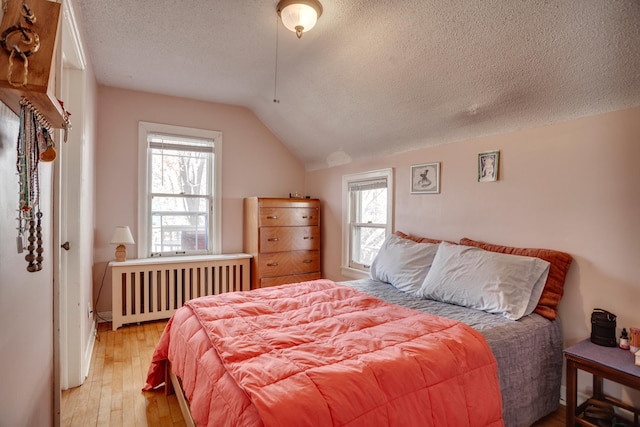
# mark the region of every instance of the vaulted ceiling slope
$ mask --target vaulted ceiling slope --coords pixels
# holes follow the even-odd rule
[[[346,162],[532,127],[640,105],[640,0],[321,0],[324,10],[315,28],[299,39],[277,21],[276,0],[77,0],[85,30],[84,38],[99,84],[122,88],[244,106],[252,110],[310,170],[329,167]]]

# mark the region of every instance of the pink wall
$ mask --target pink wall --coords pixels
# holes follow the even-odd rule
[[[323,200],[323,271],[327,277],[336,280],[346,279],[340,275],[341,231],[341,179],[344,174],[393,167],[395,174],[395,229],[418,235],[455,240],[465,237],[506,245],[549,248],[569,252],[575,259],[568,276],[560,309],[566,345],[588,337],[590,330],[590,313],[595,306],[617,313],[619,327],[640,326],[640,238],[640,143],[640,108],[636,108],[514,133],[455,143],[307,173],[307,193]],[[441,161],[441,193],[437,195],[412,195],[409,191],[409,166],[413,164]],[[500,181],[492,183],[477,183],[477,153],[493,149],[500,149]]]
[[[334,280],[348,280],[341,273],[341,178],[345,174],[392,167],[395,174],[395,229],[422,236],[455,240],[465,237],[501,244],[524,247],[540,247],[566,251],[575,257],[565,284],[565,294],[559,309],[566,346],[588,337],[591,329],[590,314],[594,308],[603,308],[617,314],[618,327],[640,327],[640,205],[640,107],[544,127],[424,149],[308,173],[306,193],[323,200],[323,275]],[[409,165],[441,161],[441,193],[437,195],[412,195],[409,191]],[[494,149],[500,149],[500,181],[491,183],[477,183],[477,153]],[[608,382],[606,392],[632,404],[640,405],[640,393]],[[591,382],[590,375],[579,373],[579,391],[588,392]]]
[[[0,426],[46,426],[52,424],[53,404],[53,299],[52,218],[53,212],[52,195],[53,163],[41,163],[40,169],[41,195],[40,205],[43,215],[42,231],[44,253],[43,270],[29,274],[26,269],[25,252],[18,254],[16,247],[17,226],[16,213],[18,206],[18,178],[16,174],[16,141],[18,133],[18,117],[0,101],[0,237],[0,329],[0,376],[2,383],[0,390]]]
[[[276,197],[287,197],[290,192],[304,192],[304,167],[257,118],[249,109],[242,107],[204,102],[100,86],[98,92],[98,142],[96,148],[96,206],[94,294],[97,295],[106,263],[114,258],[115,248],[109,244],[114,227],[118,225],[129,225],[135,237],[137,230],[137,188],[138,122],[144,121],[219,131],[223,132],[222,209],[222,253],[242,252],[242,199],[249,196]],[[111,311],[110,276],[108,271],[97,308],[98,312]],[[136,247],[128,247],[129,258],[135,257]]]

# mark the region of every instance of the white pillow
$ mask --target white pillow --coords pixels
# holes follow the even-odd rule
[[[438,249],[438,244],[420,243],[391,234],[386,238],[370,267],[370,276],[374,279],[390,283],[399,290],[415,294],[420,288],[430,268]]]
[[[427,298],[486,311],[492,313],[500,314],[509,319],[516,320],[533,311],[538,301],[548,275],[550,263],[538,258],[505,254],[487,251],[480,248],[441,242],[432,266],[417,295]]]

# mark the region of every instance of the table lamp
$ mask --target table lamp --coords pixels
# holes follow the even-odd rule
[[[126,260],[126,244],[136,244],[131,233],[129,226],[116,226],[113,236],[110,243],[118,245],[115,252],[116,261],[121,262]]]

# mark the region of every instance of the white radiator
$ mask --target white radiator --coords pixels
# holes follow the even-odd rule
[[[251,256],[246,254],[234,254],[232,255],[217,255],[153,258],[128,260],[121,262],[111,261],[110,265],[112,270],[112,329],[115,330],[122,325],[130,323],[170,318],[176,310],[182,306],[184,302],[197,297],[217,294],[234,291],[250,290],[250,264]]]

